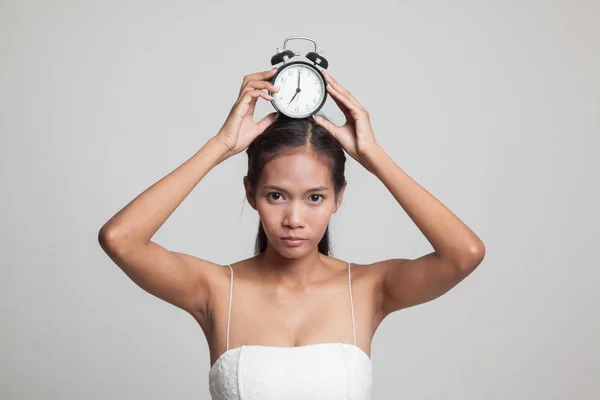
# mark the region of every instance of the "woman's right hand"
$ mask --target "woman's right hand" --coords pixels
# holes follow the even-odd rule
[[[234,104],[225,122],[217,134],[214,138],[224,145],[227,150],[226,158],[236,154],[246,149],[255,138],[274,122],[278,112],[270,113],[257,123],[254,122],[253,115],[258,97],[262,97],[266,100],[271,101],[272,97],[262,90],[267,89],[274,93],[279,91],[275,86],[270,83],[270,79],[275,75],[277,68],[272,70],[254,73],[244,77],[239,94],[238,98]]]

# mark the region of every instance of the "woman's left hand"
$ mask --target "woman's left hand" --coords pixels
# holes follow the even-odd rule
[[[361,106],[351,93],[347,90],[325,70],[321,71],[327,80],[327,89],[329,93],[346,117],[346,122],[341,126],[336,126],[318,115],[314,115],[316,122],[327,130],[342,146],[347,153],[362,165],[366,167],[369,162],[367,157],[379,148],[374,136],[370,121],[370,117],[368,112],[365,108]]]

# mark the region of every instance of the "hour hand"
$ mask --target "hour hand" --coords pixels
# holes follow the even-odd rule
[[[297,95],[299,93],[298,89],[288,104],[292,104],[291,103]]]

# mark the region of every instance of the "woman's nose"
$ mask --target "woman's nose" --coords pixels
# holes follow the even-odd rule
[[[296,204],[292,203],[286,210],[285,217],[285,222],[287,226],[294,227],[300,227],[302,223],[301,211],[302,205],[300,204]]]

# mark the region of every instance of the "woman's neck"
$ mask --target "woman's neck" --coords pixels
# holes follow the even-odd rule
[[[300,289],[308,287],[315,283],[323,280],[327,274],[328,270],[325,259],[327,256],[323,255],[316,249],[297,258],[292,258],[286,257],[268,244],[266,250],[255,257],[257,269],[264,281],[268,281],[282,287],[293,289]]]

